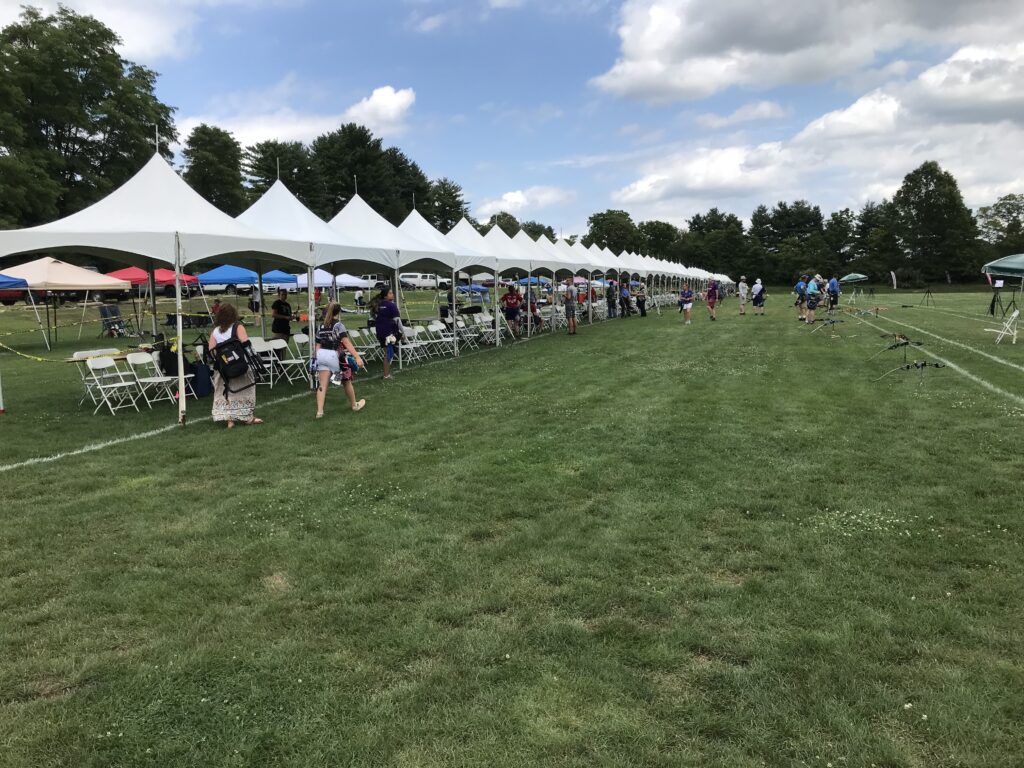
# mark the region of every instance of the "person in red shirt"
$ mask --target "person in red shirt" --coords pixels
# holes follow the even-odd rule
[[[520,314],[520,309],[523,302],[523,298],[515,285],[511,285],[500,300],[500,304],[505,314],[505,318],[513,332],[518,335],[519,334]]]

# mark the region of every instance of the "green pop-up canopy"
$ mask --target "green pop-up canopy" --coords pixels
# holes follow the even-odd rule
[[[840,283],[846,284],[847,283],[854,283],[867,281],[869,279],[866,275],[859,273],[850,273],[840,279]]]
[[[1001,276],[1024,278],[1024,254],[1014,254],[985,264],[982,268],[982,273],[987,274]]]

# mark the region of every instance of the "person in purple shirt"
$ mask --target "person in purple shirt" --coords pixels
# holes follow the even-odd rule
[[[383,379],[392,379],[390,368],[390,361],[387,351],[388,344],[387,337],[394,336],[397,342],[401,335],[399,310],[394,300],[395,298],[393,290],[389,287],[384,287],[379,295],[373,300],[371,309],[375,317],[375,329],[378,340],[385,352],[383,366]]]

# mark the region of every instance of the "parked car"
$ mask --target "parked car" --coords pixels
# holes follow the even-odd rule
[[[403,285],[403,287],[407,284],[419,289],[446,290],[450,287],[451,279],[440,277],[434,274],[422,273],[400,273],[399,278]]]
[[[241,295],[248,295],[256,291],[257,286],[253,284],[239,284],[229,283],[227,284],[206,284],[202,286],[204,293],[209,294],[216,294],[223,293]]]
[[[368,281],[374,290],[379,290],[386,286],[391,284],[391,277],[387,275],[367,274],[369,275],[360,275],[361,279]],[[414,290],[416,286],[405,280],[403,274],[399,277],[401,289],[405,291]]]

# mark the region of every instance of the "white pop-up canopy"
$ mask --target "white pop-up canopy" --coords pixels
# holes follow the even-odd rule
[[[305,265],[309,263],[308,246],[304,243],[268,236],[235,220],[206,201],[179,176],[160,155],[154,155],[138,173],[109,195],[86,209],[56,221],[35,227],[0,232],[0,257],[18,253],[65,250],[111,257],[124,262],[148,266],[153,261],[172,266],[177,263],[183,266],[216,256],[232,255],[232,262],[246,261],[245,256],[256,253],[278,256],[278,261]]]
[[[436,248],[451,251],[454,256],[453,272],[472,268],[497,269],[497,259],[492,255],[466,244],[460,240],[452,238],[443,234],[426,221],[418,211],[413,210],[399,227],[399,230],[415,238]]]
[[[330,226],[299,201],[281,181],[277,181],[251,206],[236,219],[248,226],[259,229],[273,236],[306,242],[311,256],[310,264],[319,266],[340,262],[355,270],[377,271],[381,266],[391,267],[394,260],[386,249],[358,241]]]
[[[542,233],[535,242],[538,249],[558,259],[564,266],[558,268],[560,271],[565,270],[575,272],[591,272],[594,268],[590,260],[581,260],[574,254],[570,252],[568,253],[558,247]]]
[[[561,253],[556,250],[549,251],[543,248],[527,234],[523,230],[519,230],[511,240],[518,245],[526,252],[531,253],[532,266],[534,270],[546,270],[555,273],[562,271],[575,272],[575,263],[563,257]]]
[[[325,270],[317,268],[314,272],[313,284],[315,288],[330,288],[334,286],[347,289],[356,288],[368,289],[373,286],[369,281],[344,273],[335,275]],[[298,290],[307,290],[309,282],[307,274],[295,274]]]
[[[425,243],[398,229],[377,213],[357,194],[329,223],[331,227],[358,242],[370,243],[387,251],[393,269],[416,267],[451,270],[455,263],[454,254],[450,251]]]
[[[507,270],[521,270],[525,272],[531,271],[533,267],[534,251],[525,247],[511,238],[498,226],[492,226],[484,237],[485,241],[489,243],[492,249],[504,254]]]

